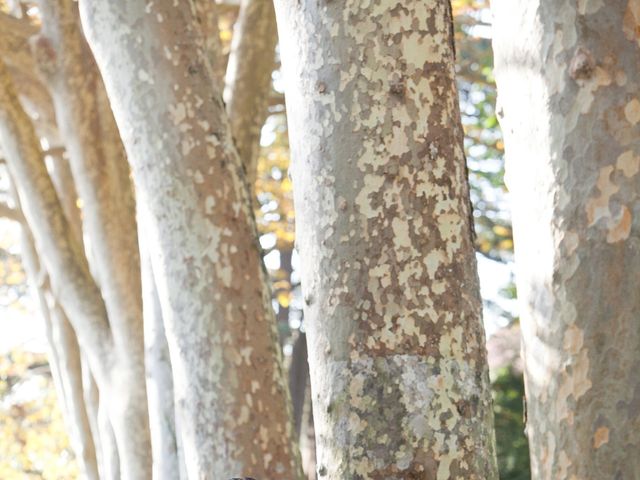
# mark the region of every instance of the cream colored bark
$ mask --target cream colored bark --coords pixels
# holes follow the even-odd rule
[[[319,477],[334,479],[385,479],[434,478],[497,479],[493,423],[463,144],[454,73],[453,28],[448,0],[400,3],[394,0],[333,2],[279,0],[275,2],[283,64],[296,210],[297,244],[302,260],[301,273],[311,372]]]
[[[255,183],[257,163],[260,147],[260,134],[266,118],[271,88],[271,78],[275,61],[275,47],[277,40],[276,23],[272,0],[242,0],[240,7],[240,12],[234,28],[231,50],[226,71],[224,97],[231,124],[231,129],[235,144],[245,168],[247,179],[252,191]]]
[[[140,479],[149,477],[151,466],[147,432],[146,394],[140,399],[140,384],[131,383],[138,366],[131,364],[127,352],[113,335],[101,292],[90,273],[89,267],[79,242],[73,235],[45,166],[32,124],[18,102],[16,93],[4,64],[0,61],[0,141],[16,184],[24,214],[36,242],[36,246],[51,281],[52,292],[67,313],[101,391],[101,400],[112,424],[118,446],[122,479]]]
[[[151,461],[144,365],[142,305],[139,256],[135,216],[135,203],[125,154],[99,73],[80,28],[76,2],[72,0],[41,0],[39,4],[42,23],[41,33],[35,41],[35,52],[40,70],[46,79],[54,104],[58,127],[66,146],[76,187],[83,204],[83,230],[91,268],[104,299],[115,344],[116,353],[128,366],[118,372],[118,382],[125,382],[135,398],[130,399],[126,407],[126,421],[115,413],[109,416],[120,447],[119,456],[123,473],[127,471],[129,460],[138,463],[139,475],[150,475]],[[125,439],[136,437],[135,443],[131,444]]]
[[[164,326],[160,301],[152,268],[152,264],[145,235],[140,236],[140,251],[142,263],[142,277],[144,312],[145,356],[147,390],[153,463],[153,480],[172,480],[181,478],[176,429],[173,378],[168,346]],[[144,211],[141,207],[138,212],[138,222],[143,232],[147,231]]]
[[[147,5],[143,2],[103,2],[81,1],[83,27],[101,70],[134,175],[138,201],[148,209],[149,225],[145,234],[161,305],[173,372],[178,425],[189,479],[222,478],[247,475],[262,478],[299,478],[299,459],[292,440],[287,392],[273,318],[240,159],[234,149],[220,93],[216,89],[201,30],[195,21],[193,7],[164,0]]]
[[[73,330],[61,307],[55,300],[49,288],[47,275],[39,261],[33,240],[27,226],[23,224],[21,239],[21,257],[34,294],[39,304],[49,348],[49,361],[60,406],[80,473],[84,479],[98,479],[98,467],[95,448],[82,393],[82,377],[79,347]]]
[[[500,120],[505,135],[508,185],[512,193],[518,293],[520,299],[527,400],[527,423],[533,479],[640,479],[640,451],[640,376],[640,295],[637,288],[640,269],[640,7],[638,0],[589,1],[521,0],[494,0],[494,44]]]

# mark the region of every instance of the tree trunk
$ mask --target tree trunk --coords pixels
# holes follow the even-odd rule
[[[512,192],[518,293],[520,299],[527,400],[527,429],[530,445],[533,478],[629,479],[640,478],[640,456],[629,453],[640,451],[638,427],[640,420],[640,347],[638,275],[640,266],[640,4],[634,0],[593,1],[495,0],[492,5],[495,18],[494,43],[501,121],[505,136],[508,184]]]
[[[297,227],[310,363],[320,478],[379,479],[435,478],[497,479],[491,402],[471,220],[470,205],[454,71],[453,32],[449,0],[404,3],[388,0],[375,2],[329,2],[277,0],[276,9],[285,77]]]
[[[42,21],[42,31],[34,43],[40,69],[47,81],[54,104],[58,126],[68,152],[71,168],[78,193],[83,202],[83,230],[88,241],[90,265],[104,300],[114,341],[114,355],[124,368],[115,369],[112,388],[117,381],[127,384],[129,396],[119,411],[110,414],[115,434],[119,444],[122,472],[128,472],[132,461],[138,478],[151,475],[151,462],[146,390],[144,376],[143,323],[139,256],[135,216],[135,205],[126,157],[99,73],[80,27],[76,1],[71,0],[41,0],[39,4]],[[118,392],[118,396],[124,400],[124,396]]]
[[[256,233],[241,162],[233,146],[224,107],[206,56],[202,32],[195,21],[192,3],[178,5],[166,0],[144,6],[144,2],[103,2],[84,0],[81,4],[83,26],[102,73],[134,175],[139,202],[148,209],[149,225],[145,233],[159,296],[174,376],[176,420],[184,451],[188,477],[193,479],[226,478],[246,475],[261,478],[300,478],[299,457],[292,440],[289,402],[271,305],[256,239]]]
[[[231,123],[231,129],[235,144],[246,171],[247,180],[253,196],[253,190],[256,179],[257,162],[260,150],[260,134],[266,118],[271,86],[271,78],[274,67],[277,36],[275,16],[272,0],[242,0],[239,15],[235,25],[225,80],[224,98]]]
[[[25,224],[21,237],[21,257],[35,296],[38,300],[45,327],[45,331],[49,347],[49,359],[60,406],[82,479],[98,479],[98,466],[95,447],[83,396],[82,376],[80,352],[75,333],[61,307],[55,300],[48,288],[48,281],[39,261],[33,240]],[[41,283],[38,277],[45,276]]]
[[[18,101],[14,86],[4,64],[0,61],[0,141],[17,188],[24,215],[36,242],[37,250],[51,281],[51,291],[68,315],[100,389],[101,402],[108,413],[118,446],[122,479],[141,479],[149,477],[151,468],[145,389],[132,381],[143,366],[131,363],[122,333],[114,338],[101,291],[92,276],[82,246],[74,236],[43,161],[43,157],[33,126]]]
[[[153,463],[153,480],[172,480],[181,478],[176,433],[174,391],[171,365],[167,341],[162,316],[160,301],[144,236],[140,236],[140,249],[142,264],[142,278],[144,310],[145,356],[147,390]],[[143,211],[139,208],[138,219],[142,231],[146,231]]]

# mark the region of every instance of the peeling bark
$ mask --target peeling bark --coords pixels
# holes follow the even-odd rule
[[[277,36],[275,16],[272,0],[242,0],[240,7],[240,13],[235,25],[225,80],[224,100],[226,104],[235,145],[245,168],[248,183],[252,192],[256,177],[257,162],[259,154],[261,129],[266,119],[271,87],[271,78],[274,67]]]
[[[260,478],[300,478],[299,457],[292,440],[289,402],[275,327],[241,163],[233,145],[220,93],[216,88],[202,33],[195,20],[193,5],[162,0],[145,6],[144,2],[102,2],[85,0],[80,3],[84,30],[102,73],[132,169],[139,203],[147,208],[149,220],[146,234],[174,375],[176,421],[185,457],[188,478],[206,479],[248,475]]]
[[[527,401],[527,426],[534,479],[578,478],[583,479],[640,479],[640,456],[629,453],[639,451],[640,393],[640,347],[638,275],[640,263],[640,3],[636,0],[589,1],[517,0],[494,0],[494,43],[497,82],[507,156],[507,180],[512,193],[518,293],[520,300]]]
[[[297,226],[297,244],[302,261],[302,276],[318,457],[319,478],[380,479],[434,478],[497,479],[492,415],[481,308],[470,220],[471,214],[454,71],[453,33],[449,1],[439,0],[401,4],[391,0],[331,2],[279,0],[275,2],[285,78]]]

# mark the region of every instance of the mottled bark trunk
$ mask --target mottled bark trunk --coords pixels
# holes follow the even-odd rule
[[[147,5],[142,2],[102,2],[86,0],[81,3],[83,25],[101,70],[133,171],[139,202],[149,210],[147,237],[170,353],[176,397],[176,417],[189,478],[223,478],[246,475],[267,478],[299,478],[299,460],[292,439],[288,396],[272,314],[242,167],[232,142],[220,92],[216,90],[200,27],[195,23],[193,5],[164,0]]]
[[[640,451],[638,427],[640,420],[640,347],[638,273],[640,269],[640,9],[639,1],[495,0],[492,7],[495,15],[494,43],[501,121],[505,136],[508,184],[512,193],[518,293],[520,299],[527,400],[527,429],[530,445],[533,478],[627,479],[640,478],[640,456],[629,453]]]
[[[257,160],[259,155],[261,130],[267,115],[267,110],[271,88],[271,78],[274,67],[277,36],[275,17],[272,0],[242,0],[239,16],[235,24],[230,54],[226,72],[224,96],[231,124],[231,129],[235,145],[245,168],[248,183],[252,192],[256,177]]]
[[[298,248],[303,261],[301,271],[311,372],[319,473],[320,478],[381,479],[436,478],[497,479],[490,391],[474,250],[462,133],[454,75],[453,32],[449,0],[433,0],[400,4],[395,0],[334,2],[277,0],[276,7],[286,85],[287,111],[292,153]]]

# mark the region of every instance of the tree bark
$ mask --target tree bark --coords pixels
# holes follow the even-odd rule
[[[48,280],[44,279],[44,285],[40,284],[39,278],[44,274],[31,236],[24,224],[21,238],[21,257],[35,296],[38,300],[45,327],[45,331],[49,347],[49,358],[60,405],[81,476],[85,479],[98,479],[98,467],[95,448],[83,396],[81,363],[79,346],[74,332],[60,305],[56,302],[48,288]]]
[[[265,277],[257,245],[255,228],[241,163],[233,146],[224,107],[205,53],[203,33],[195,21],[192,3],[178,5],[166,0],[144,6],[144,2],[101,2],[85,0],[81,4],[83,27],[102,73],[133,172],[139,202],[149,209],[149,226],[146,235],[162,311],[173,371],[178,430],[183,446],[188,477],[202,479],[249,475],[260,478],[300,478],[299,456],[292,441],[289,401]]]
[[[640,450],[638,427],[640,420],[640,330],[638,326],[640,298],[637,287],[640,262],[640,4],[634,0],[595,1],[495,0],[492,6],[494,13],[494,49],[501,119],[507,154],[507,180],[512,193],[518,295],[520,299],[527,400],[527,423],[533,479],[577,478],[586,479],[617,478],[640,478],[640,456],[628,454]]]
[[[159,480],[172,480],[181,478],[176,433],[174,390],[170,357],[163,321],[160,302],[151,263],[150,257],[144,236],[140,236],[140,251],[142,263],[142,284],[144,311],[145,356],[147,390],[153,463],[153,478]],[[139,208],[138,219],[142,231],[146,231],[143,210]]]
[[[275,61],[275,48],[277,41],[276,23],[272,0],[242,0],[240,7],[240,13],[235,25],[229,59],[226,71],[224,97],[231,124],[231,129],[235,144],[246,171],[247,180],[252,193],[256,179],[257,162],[260,150],[260,134],[266,118],[271,88],[271,78]]]
[[[302,260],[301,276],[304,300],[320,478],[378,479],[451,478],[497,479],[491,402],[471,220],[461,124],[454,75],[454,52],[450,2],[443,0],[399,4],[394,0],[370,2],[279,1],[275,2],[285,78],[297,228],[297,244]]]
[[[118,448],[122,479],[143,479],[150,475],[151,466],[145,389],[131,380],[142,366],[131,364],[125,348],[126,341],[119,342],[114,338],[101,292],[90,273],[88,263],[80,244],[73,234],[46,169],[33,126],[18,101],[15,90],[5,66],[0,59],[0,141],[17,188],[23,213],[36,241],[36,248],[50,277],[52,293],[68,314],[83,352],[87,355],[91,370],[100,388],[101,400],[112,424]]]
[[[39,5],[42,21],[42,30],[35,42],[35,52],[41,72],[46,79],[54,104],[58,126],[67,150],[75,185],[83,204],[83,231],[87,240],[89,262],[104,301],[114,342],[115,354],[124,367],[117,370],[117,382],[127,383],[130,397],[120,412],[110,415],[115,434],[119,442],[121,466],[123,473],[135,468],[137,479],[151,475],[151,462],[146,389],[145,385],[142,304],[139,255],[135,216],[135,204],[126,157],[99,73],[80,27],[76,1],[71,0],[40,0]]]

